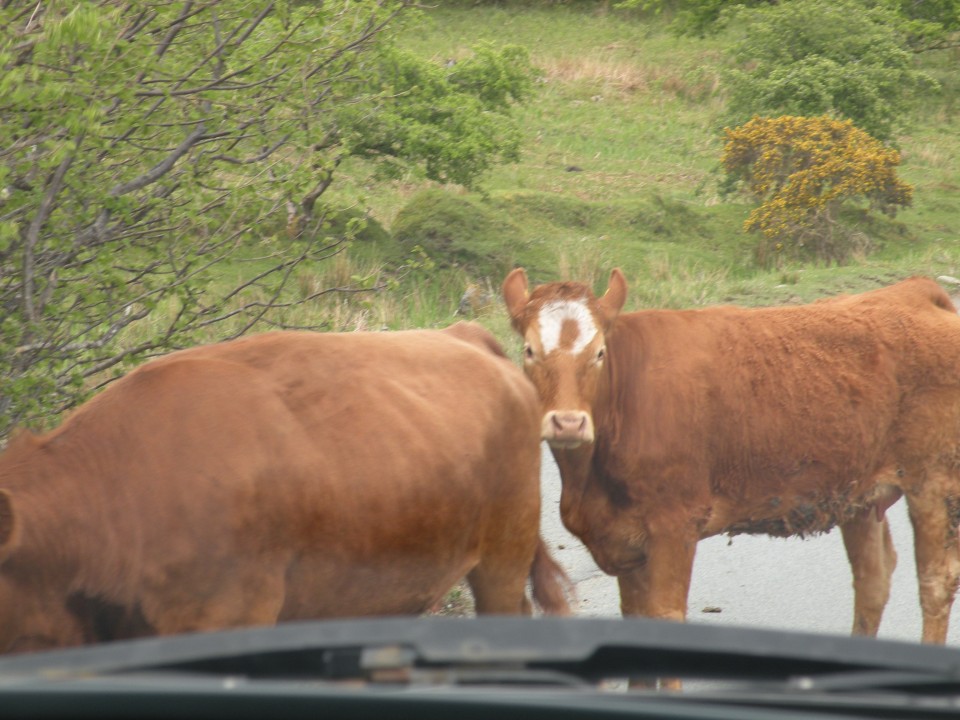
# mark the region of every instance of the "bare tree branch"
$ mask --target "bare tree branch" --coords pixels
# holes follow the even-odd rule
[[[37,211],[29,225],[24,239],[23,278],[23,306],[25,317],[33,324],[37,319],[34,302],[35,258],[35,250],[40,238],[40,234],[55,205],[57,197],[62,189],[65,176],[75,158],[75,152],[71,151],[60,163],[49,182]],[[82,134],[74,141],[78,148],[82,140]]]
[[[145,173],[131,181],[117,185],[110,189],[109,193],[110,197],[118,197],[142,188],[155,182],[171,170],[179,159],[204,138],[206,130],[205,124],[203,122],[197,127],[162,161]]]

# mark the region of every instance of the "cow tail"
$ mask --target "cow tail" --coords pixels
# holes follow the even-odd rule
[[[550,554],[542,538],[540,537],[530,572],[530,577],[533,599],[543,613],[551,615],[567,616],[572,614],[570,604],[575,598],[575,591],[573,583],[562,567],[554,559]]]

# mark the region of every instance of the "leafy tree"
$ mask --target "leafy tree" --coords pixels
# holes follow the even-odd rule
[[[81,3],[63,0],[0,0],[0,300],[0,439],[17,423],[47,416],[76,402],[84,391],[108,381],[134,359],[216,337],[234,337],[264,323],[281,325],[286,307],[310,298],[287,291],[297,267],[335,254],[349,232],[326,238],[324,196],[344,158],[354,154],[393,168],[415,163],[428,177],[470,184],[494,161],[515,156],[518,141],[508,115],[510,104],[530,91],[529,63],[520,51],[481,49],[477,56],[449,70],[417,62],[393,49],[388,31],[411,14],[413,0],[334,0],[309,3],[148,0]]]
[[[447,66],[426,64],[409,54],[393,48],[379,54],[367,83],[367,100],[345,105],[338,111],[341,136],[353,155],[381,161],[381,168],[388,176],[403,171],[411,158],[422,161],[427,177],[470,187],[494,162],[518,161],[521,138],[518,127],[504,112],[514,102],[525,100],[532,94],[536,75],[525,48],[510,45],[499,52],[486,44],[476,48],[473,56]],[[403,103],[384,105],[383,97],[403,97]]]
[[[960,42],[960,0],[924,0],[920,2],[913,0],[883,0],[880,4],[889,7],[897,12],[901,18],[900,29],[906,40],[908,46],[915,52],[956,47]]]
[[[917,51],[955,46],[957,41],[956,34],[960,29],[960,0],[860,0],[862,8],[881,7],[891,11],[890,19],[905,36],[910,47]],[[790,6],[790,2],[779,3],[774,0],[620,0],[614,4],[618,8],[636,8],[655,14],[670,13],[673,17],[671,28],[679,35],[703,36],[717,32],[725,27],[730,11],[737,9],[775,5]]]
[[[729,90],[729,114],[724,123],[730,125],[740,124],[754,115],[812,115],[828,114],[850,119],[859,127],[880,140],[892,137],[911,97],[918,92],[936,87],[934,79],[912,68],[912,55],[903,47],[897,32],[891,25],[891,12],[879,7],[867,8],[854,0],[796,0],[780,5],[740,11],[739,16],[743,20],[742,37],[732,46],[731,55],[736,65],[727,75],[726,83]]]
[[[679,35],[690,35],[702,37],[715,32],[723,26],[719,20],[726,9],[738,7],[752,7],[771,4],[774,0],[619,0],[614,7],[629,9],[638,9],[658,15],[669,12],[673,17],[670,28]]]
[[[913,188],[897,178],[896,169],[900,161],[899,154],[854,126],[852,122],[820,117],[783,116],[776,118],[755,117],[741,127],[727,130],[722,162],[728,177],[728,189],[741,188],[761,203],[746,220],[744,229],[761,234],[757,255],[762,264],[768,264],[784,257],[811,256],[828,261],[843,261],[851,250],[851,232],[841,223],[840,210],[844,204],[866,203],[867,207],[894,216],[898,207],[910,206]]]

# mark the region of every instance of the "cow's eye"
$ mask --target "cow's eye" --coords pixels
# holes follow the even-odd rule
[[[604,360],[605,356],[605,347],[601,347],[598,351],[596,357],[596,363],[600,363]]]
[[[532,361],[534,358],[534,352],[532,348],[529,344],[526,344],[523,351],[524,355],[524,359],[527,361]]]

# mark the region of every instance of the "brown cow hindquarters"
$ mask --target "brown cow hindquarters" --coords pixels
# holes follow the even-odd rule
[[[533,390],[507,361],[469,339],[444,339],[445,334],[423,334],[423,353],[431,356],[430,364],[415,354],[399,378],[388,375],[364,382],[350,381],[351,367],[339,368],[352,393],[348,405],[338,402],[325,409],[326,397],[313,409],[307,422],[318,426],[310,433],[320,433],[331,414],[341,431],[337,456],[328,460],[324,491],[311,502],[316,510],[304,525],[301,555],[290,574],[290,587],[282,618],[409,613],[421,613],[437,603],[451,586],[466,575],[473,586],[478,612],[518,613],[524,610],[525,585],[538,540],[539,496],[538,418]],[[456,367],[477,359],[482,358],[467,374]],[[375,409],[376,425],[371,433],[367,408]],[[453,417],[435,412],[438,407],[453,411]]]

